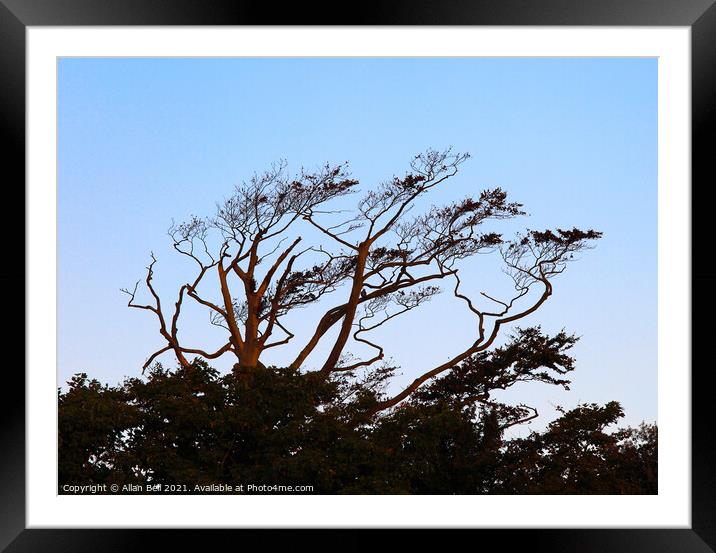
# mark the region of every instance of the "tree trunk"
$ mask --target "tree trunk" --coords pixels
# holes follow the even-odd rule
[[[369,248],[369,243],[362,243],[359,247],[355,271],[350,295],[347,303],[346,310],[338,337],[330,353],[321,370],[324,373],[329,373],[334,369],[349,338],[355,316],[360,298],[360,294],[363,286],[364,274]]]

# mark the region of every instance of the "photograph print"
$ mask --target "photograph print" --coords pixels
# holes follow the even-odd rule
[[[454,494],[657,495],[657,58],[343,58],[58,58],[58,214],[58,494]]]

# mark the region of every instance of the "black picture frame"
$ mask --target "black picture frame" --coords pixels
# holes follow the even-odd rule
[[[189,0],[0,0],[0,127],[4,141],[4,169],[13,168],[12,177],[3,179],[6,199],[11,190],[22,190],[25,176],[25,28],[29,26],[140,25],[319,25],[521,25],[686,26],[691,28],[692,80],[692,445],[692,527],[688,529],[564,529],[426,531],[413,529],[408,537],[427,547],[459,539],[483,549],[494,543],[504,550],[601,552],[716,552],[716,464],[713,460],[716,438],[710,406],[714,379],[708,351],[710,325],[706,315],[713,312],[716,271],[705,262],[709,203],[705,195],[715,181],[712,144],[716,135],[716,7],[713,0],[462,0],[438,2],[429,0],[365,1],[339,13],[338,4],[300,3],[279,7],[267,2],[216,0],[205,2]],[[275,542],[298,544],[306,534],[304,530],[100,530],[78,529],[46,530],[25,528],[25,377],[16,360],[5,362],[3,383],[6,393],[0,404],[1,459],[0,546],[9,552],[34,551],[69,551],[76,552],[168,550],[178,546],[208,551],[231,544],[245,548],[275,548]],[[345,549],[361,550],[377,546],[396,532],[388,530],[358,530],[347,540],[342,536],[345,530],[325,530],[324,543]],[[3,289],[18,290],[18,268],[0,273]],[[15,327],[5,335],[8,342],[24,340],[24,327],[15,315],[8,327]],[[16,242],[8,253],[16,260],[24,258],[24,243]],[[22,217],[23,210],[8,208],[14,200],[5,199],[8,216]]]

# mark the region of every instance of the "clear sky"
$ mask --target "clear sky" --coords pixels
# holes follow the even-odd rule
[[[592,228],[605,232],[597,246],[555,280],[555,293],[546,305],[520,324],[540,324],[551,333],[563,328],[583,337],[573,351],[577,359],[571,392],[529,382],[506,397],[537,406],[543,415],[540,425],[554,417],[553,403],[571,408],[578,402],[622,401],[630,424],[656,419],[657,359],[657,68],[656,59],[359,58],[295,59],[63,59],[59,61],[58,160],[58,386],[80,370],[110,384],[137,374],[149,353],[163,346],[151,313],[126,308],[127,297],[118,291],[144,276],[150,250],[157,255],[156,284],[169,304],[192,268],[171,250],[166,231],[172,219],[211,214],[215,202],[231,193],[232,186],[283,157],[292,169],[348,160],[363,190],[407,169],[411,157],[429,147],[440,149],[449,145],[473,155],[447,190],[435,190],[426,200],[437,205],[498,185],[524,205],[530,216],[484,228],[508,234],[526,228]],[[447,292],[383,332],[386,353],[403,367],[399,382],[408,381],[466,346],[472,336],[472,320]],[[463,264],[468,286],[473,292],[505,289],[497,259],[480,256]],[[180,330],[188,345],[209,348],[220,343],[205,311],[188,311]],[[296,314],[296,345],[263,360],[279,364],[300,346],[300,329],[314,324],[318,311],[308,309]],[[229,357],[214,366],[227,369]]]

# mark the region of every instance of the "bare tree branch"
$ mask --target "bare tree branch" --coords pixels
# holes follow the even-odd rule
[[[552,279],[563,272],[576,253],[589,248],[588,244],[601,235],[597,231],[565,230],[528,231],[509,241],[496,232],[481,232],[486,222],[523,216],[522,204],[510,202],[502,189],[494,188],[443,206],[433,206],[414,216],[423,197],[455,176],[470,155],[449,150],[429,150],[414,157],[405,176],[390,178],[362,195],[353,214],[331,207],[328,202],[353,192],[358,182],[349,176],[346,165],[326,165],[290,176],[283,161],[234,188],[234,193],[217,204],[215,214],[208,218],[190,217],[185,223],[172,223],[168,232],[174,249],[199,267],[195,279],[180,286],[171,319],[166,318],[152,280],[156,260],[153,255],[144,281],[152,301],[145,304],[136,301],[140,281],[127,294],[129,307],[153,312],[159,320],[159,331],[167,345],[150,356],[145,367],[163,353],[173,350],[182,366],[190,366],[184,355],[192,354],[211,359],[230,352],[238,359],[234,370],[262,367],[261,356],[265,350],[289,344],[296,336],[281,322],[290,312],[320,303],[328,295],[338,296],[332,307],[325,309],[289,367],[299,369],[336,326],[337,332],[319,369],[324,377],[353,374],[357,369],[387,378],[380,367],[386,351],[371,334],[390,321],[416,308],[439,292],[438,283],[453,277],[452,293],[476,319],[475,333],[463,350],[437,366],[425,371],[400,392],[375,404],[374,413],[394,407],[437,377],[441,378],[491,349],[504,326],[530,316],[553,294]],[[474,299],[462,287],[460,265],[476,255],[499,251],[506,271],[514,286],[514,294],[504,299],[484,290]],[[210,323],[227,330],[228,342],[215,351],[181,346],[178,332],[185,295],[209,309]],[[289,234],[302,226],[317,230],[325,243],[310,245],[297,252],[302,237]],[[346,350],[353,343],[373,350],[364,360],[355,360]],[[483,389],[466,396],[487,406],[490,400]],[[534,415],[526,406],[511,414],[523,422]],[[217,301],[197,290],[201,284],[203,292],[212,284],[221,296]],[[284,335],[271,338],[278,328]],[[485,299],[493,308],[482,308]]]

